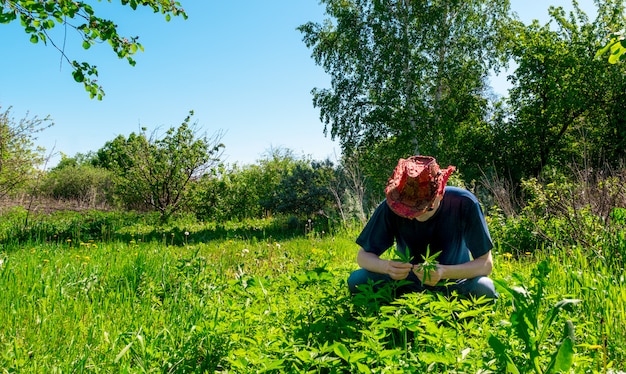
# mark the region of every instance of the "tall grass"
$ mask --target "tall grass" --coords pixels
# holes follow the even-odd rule
[[[287,235],[274,221],[223,224],[218,236],[216,227],[186,221],[163,229],[137,222],[111,233],[113,240],[4,241],[0,254],[0,371],[5,372],[88,372],[99,373],[122,372],[229,372],[234,373],[277,372],[428,372],[485,373],[506,371],[500,353],[489,344],[490,337],[500,337],[510,345],[502,348],[516,367],[528,367],[527,342],[513,333],[515,299],[500,287],[502,296],[495,304],[481,300],[447,298],[432,294],[412,294],[393,301],[383,291],[350,297],[344,280],[355,267],[356,231],[307,229],[296,235]],[[625,368],[626,356],[622,343],[626,337],[626,288],[624,276],[589,256],[586,248],[574,246],[555,246],[513,256],[496,238],[494,277],[508,287],[523,287],[532,294],[535,282],[544,282],[542,295],[536,295],[536,315],[541,320],[562,299],[581,299],[580,303],[559,311],[540,346],[536,368],[546,369],[563,341],[563,325],[570,319],[575,330],[571,371],[592,373]],[[538,264],[544,261],[551,270],[545,279],[535,279]]]

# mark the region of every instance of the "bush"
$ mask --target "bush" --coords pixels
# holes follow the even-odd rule
[[[108,170],[92,166],[88,164],[82,165],[71,165],[59,168],[55,168],[46,175],[40,188],[40,192],[43,196],[55,199],[62,200],[78,201],[82,205],[92,208],[99,206],[112,204],[112,174]]]
[[[548,249],[556,247],[568,248],[579,246],[594,254],[594,258],[611,266],[621,266],[624,257],[623,240],[625,221],[621,215],[626,205],[626,180],[624,170],[609,173],[605,170],[595,171],[587,170],[583,171],[572,168],[568,174],[554,169],[546,169],[541,179],[533,178],[522,182],[525,204],[519,213],[507,216],[496,208],[488,217],[491,234],[502,250],[517,255],[543,248]]]

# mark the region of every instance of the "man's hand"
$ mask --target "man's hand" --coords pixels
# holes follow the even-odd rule
[[[386,268],[385,272],[394,280],[401,280],[406,278],[412,269],[413,265],[409,263],[405,263],[397,261],[392,261],[390,260],[386,262]]]
[[[421,263],[413,266],[413,271],[420,281],[424,284],[430,286],[435,286],[438,282],[442,280],[443,276],[443,269],[440,265],[436,264],[431,264],[430,269],[425,270]]]

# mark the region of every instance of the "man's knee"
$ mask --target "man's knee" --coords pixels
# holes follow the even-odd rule
[[[378,283],[379,286],[381,282],[386,282],[390,280],[390,279],[387,275],[374,273],[362,268],[352,272],[347,280],[349,291],[354,294],[360,291],[359,286],[369,283],[370,281],[374,283]]]
[[[348,286],[350,293],[354,294],[354,293],[358,292],[358,290],[357,286],[366,282],[367,281],[363,273],[364,269],[360,269],[351,273],[347,280]]]
[[[495,284],[494,284],[493,280],[485,276],[481,276],[483,277],[478,277],[475,281],[474,287],[470,292],[473,296],[477,297],[485,296],[486,298],[497,299],[499,295],[495,288]]]

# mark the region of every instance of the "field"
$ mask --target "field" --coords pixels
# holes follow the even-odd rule
[[[626,283],[623,273],[610,270],[581,247],[553,248],[514,254],[502,251],[496,235],[494,279],[502,296],[495,303],[429,294],[414,294],[392,301],[389,289],[350,296],[344,281],[355,268],[357,227],[328,227],[309,222],[293,231],[284,222],[263,220],[207,225],[181,220],[167,227],[157,227],[144,218],[95,213],[59,215],[23,229],[23,212],[4,217],[0,233],[0,290],[0,373],[59,373],[78,372],[101,373],[194,373],[207,372],[240,373],[409,373],[424,372],[445,373],[558,372],[593,373],[616,372],[626,369]]]

